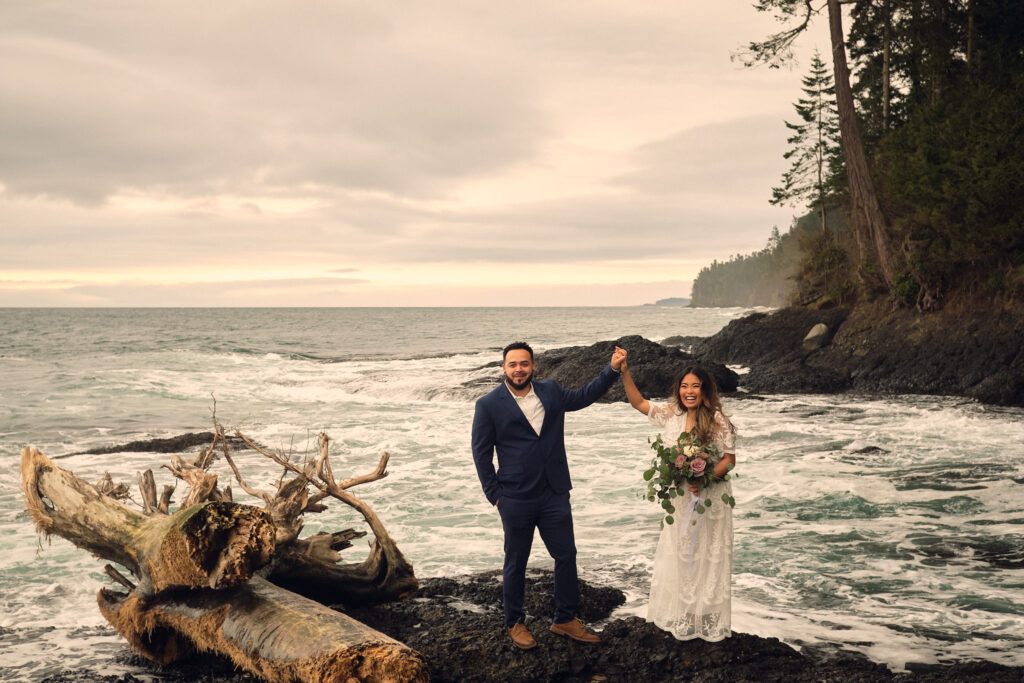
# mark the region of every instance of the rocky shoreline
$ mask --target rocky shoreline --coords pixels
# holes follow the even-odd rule
[[[595,645],[579,643],[548,632],[553,577],[549,571],[531,570],[527,580],[527,624],[540,645],[531,651],[521,651],[512,644],[502,626],[500,572],[494,571],[457,577],[425,579],[416,595],[404,601],[383,606],[341,609],[353,617],[421,652],[429,662],[431,681],[476,683],[545,681],[571,683],[609,682],[613,683],[689,681],[713,682],[784,681],[791,683],[849,683],[873,681],[920,682],[956,681],[1002,683],[1024,681],[1024,667],[1009,667],[982,661],[913,666],[911,671],[896,673],[851,651],[816,649],[803,653],[776,639],[737,633],[722,642],[680,641],[638,617],[612,618],[614,609],[625,602],[621,591],[581,581],[581,617],[600,631],[603,641]],[[133,683],[154,679],[169,682],[249,683],[258,679],[235,671],[229,662],[208,657],[194,657],[175,665],[158,667],[128,652],[126,645],[122,662],[143,668],[145,673],[112,676],[86,670],[68,671],[44,679],[45,683],[80,683],[86,681]]]
[[[633,335],[588,346],[553,349],[537,355],[538,378],[553,378],[568,387],[581,387],[610,356],[616,344],[630,351],[630,367],[641,393],[650,398],[666,398],[675,374],[689,363],[699,363],[712,371],[722,393],[737,398],[776,393],[848,393],[883,395],[916,394],[961,396],[992,405],[1024,406],[1024,317],[1010,313],[996,314],[979,311],[945,312],[923,315],[907,310],[890,310],[878,304],[849,309],[816,310],[792,307],[738,318],[711,337],[676,336],[658,343]],[[601,400],[606,402],[625,401],[624,389],[617,383]],[[729,364],[749,369],[742,377],[729,368]],[[819,334],[814,340],[807,338],[813,329]]]
[[[756,393],[805,393],[924,394],[967,397],[993,405],[1024,406],[1024,319],[1010,312],[946,311],[924,315],[905,310],[891,310],[881,305],[865,305],[852,309],[815,310],[800,308],[784,308],[771,313],[758,313],[733,321],[712,337],[693,345],[693,353],[706,361],[747,366],[749,370],[740,383],[745,390]],[[819,323],[827,330],[817,346],[804,344],[805,337]]]

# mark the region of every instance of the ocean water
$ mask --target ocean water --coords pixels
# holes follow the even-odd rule
[[[463,384],[499,374],[490,364],[509,340],[528,339],[538,351],[638,334],[657,341],[676,334],[709,336],[747,309],[619,308],[326,309],[0,309],[0,658],[0,680],[35,680],[79,666],[104,674],[144,673],[122,657],[128,648],[101,618],[94,599],[99,588],[111,585],[100,560],[58,538],[41,540],[24,510],[18,466],[21,448],[30,443],[90,482],[109,472],[115,480],[133,483],[138,470],[153,469],[159,486],[170,482],[163,454],[73,455],[85,449],[209,429],[214,409],[218,420],[266,444],[299,454],[311,450],[320,429],[331,434],[335,473],[372,471],[382,450],[391,453],[390,476],[354,491],[373,506],[421,578],[499,568],[502,544],[500,522],[480,490],[468,445],[474,401],[480,392]],[[780,638],[796,646],[853,650],[900,671],[909,663],[973,658],[1024,666],[1024,411],[931,396],[779,396],[727,400],[726,409],[739,429],[736,493],[733,630]],[[653,428],[626,404],[598,404],[566,417],[566,440],[575,487],[572,494],[581,577],[624,589],[628,601],[616,615],[644,614],[660,510],[640,497]],[[359,526],[359,517],[339,503],[325,513],[307,516],[306,533]],[[258,456],[244,456],[240,464],[250,484],[269,487],[280,472]],[[541,543],[536,543],[531,566],[551,566]],[[344,557],[357,562],[367,551],[358,542]]]

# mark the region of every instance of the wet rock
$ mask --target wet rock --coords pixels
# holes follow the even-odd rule
[[[838,648],[818,648],[809,657],[776,639],[738,633],[716,644],[698,640],[682,641],[635,616],[603,622],[623,599],[620,592],[581,581],[582,618],[601,633],[602,643],[585,645],[550,633],[549,628],[553,606],[550,602],[551,572],[533,570],[527,578],[527,626],[538,642],[538,648],[521,652],[511,642],[503,626],[499,572],[452,578],[425,579],[416,598],[402,603],[350,611],[352,616],[422,652],[428,661],[432,681],[502,682],[549,681],[577,682],[606,681],[613,683],[689,681],[719,682],[756,681],[851,683],[858,681],[1001,681],[1020,680],[1024,667],[1005,667],[984,662],[940,665],[919,674],[897,674],[855,652]],[[955,669],[956,678],[939,677]]]
[[[888,395],[905,393],[966,396],[991,404],[1024,406],[1024,316],[1010,312],[948,311],[925,315],[906,310],[891,311],[883,304],[858,306],[854,309],[811,310],[787,307],[770,314],[758,313],[730,322],[723,330],[695,347],[693,353],[718,362],[741,364],[751,369],[742,379],[743,389],[760,393],[831,393],[849,391]],[[821,323],[834,331],[829,345],[808,351],[801,343],[808,330]]]
[[[781,364],[801,361],[806,354],[802,347],[802,342],[808,331],[821,322],[830,329],[837,329],[850,313],[843,309],[817,310],[786,308],[770,313],[757,313],[731,321],[720,331],[693,349],[697,354],[719,362],[739,364],[750,367],[762,364]]]
[[[578,388],[590,381],[610,359],[616,345],[629,351],[628,361],[631,373],[641,393],[647,398],[666,398],[674,393],[673,385],[678,373],[689,365],[702,365],[713,375],[721,393],[735,392],[738,382],[738,375],[720,363],[706,362],[694,355],[634,335],[619,338],[613,341],[604,341],[585,347],[567,347],[547,351],[536,355],[538,379],[552,378],[567,388]],[[603,402],[626,401],[624,388],[620,382],[616,382],[602,398]]]
[[[98,454],[105,454],[129,452],[181,453],[194,448],[209,445],[213,440],[214,436],[213,432],[191,432],[168,438],[158,438],[134,441],[118,445],[96,448],[68,455]],[[246,449],[248,448],[241,439],[235,436],[226,436],[228,443],[234,448]]]
[[[694,347],[698,344],[704,341],[707,337],[693,336],[674,335],[664,339],[660,342],[663,346],[674,347],[678,348],[683,351],[688,353],[692,353]]]

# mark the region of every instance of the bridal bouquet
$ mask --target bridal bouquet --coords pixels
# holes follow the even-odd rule
[[[652,460],[650,468],[644,472],[643,477],[648,483],[646,496],[649,501],[658,502],[666,513],[664,523],[673,524],[676,510],[673,500],[678,496],[688,494],[687,485],[693,481],[698,485],[698,491],[695,509],[698,514],[703,514],[712,503],[710,496],[705,498],[703,492],[715,482],[729,480],[733,475],[727,473],[722,477],[716,477],[708,460],[718,455],[718,448],[712,443],[703,443],[694,433],[682,432],[674,445],[666,445],[660,433],[651,445],[656,454]],[[724,492],[721,497],[723,503],[735,507],[735,499]],[[696,524],[696,519],[691,523]]]

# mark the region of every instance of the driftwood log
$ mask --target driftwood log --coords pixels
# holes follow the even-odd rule
[[[128,639],[133,648],[151,660],[163,664],[175,661],[196,650],[218,652],[245,669],[270,681],[386,681],[400,683],[428,680],[426,663],[420,655],[403,644],[341,613],[275,585],[258,576],[244,584],[224,591],[192,591],[179,596],[146,601],[139,596],[101,589],[98,599],[100,609],[106,619]]]
[[[320,433],[318,454],[299,464],[283,453],[265,450],[236,432],[252,449],[282,466],[285,471],[273,492],[249,487],[233,457],[221,426],[215,423],[215,440],[191,462],[176,454],[165,467],[188,487],[178,509],[170,511],[174,486],[165,486],[159,498],[152,470],[137,474],[142,512],[127,507],[128,487],[113,482],[108,474],[95,486],[58,467],[34,447],[22,451],[22,485],[29,511],[41,533],[59,535],[97,556],[121,565],[134,579],[108,564],[105,572],[129,592],[101,589],[98,598],[101,613],[136,650],[156,662],[168,663],[197,650],[216,652],[269,681],[426,681],[426,665],[419,653],[325,605],[385,602],[407,596],[419,586],[412,569],[372,509],[347,489],[386,477],[387,453],[372,473],[337,481],[329,460],[329,437]],[[369,555],[363,563],[341,563],[340,551],[366,533],[350,529],[300,539],[304,514],[325,511],[325,499],[338,499],[359,511],[374,535]],[[262,508],[233,502],[230,485],[222,489],[210,466],[222,455],[240,488],[264,503]]]
[[[148,516],[136,512],[67,471],[60,469],[35,448],[27,447],[22,452],[22,484],[28,508],[39,530],[46,534],[56,534],[102,558],[121,564],[140,580],[139,594],[146,595],[172,588],[226,588],[245,582],[255,571],[268,563],[274,550],[274,526],[268,514],[256,508],[225,502],[206,502],[183,507],[172,515]]]

